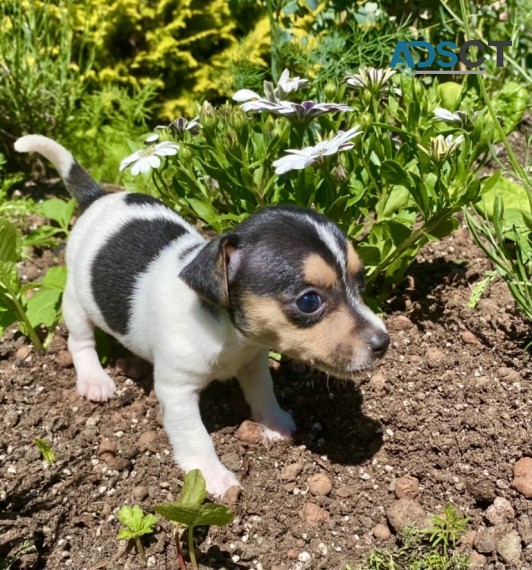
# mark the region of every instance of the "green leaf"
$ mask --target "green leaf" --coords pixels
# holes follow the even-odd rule
[[[189,506],[200,505],[205,500],[206,494],[206,486],[204,477],[199,469],[195,469],[190,471],[185,475],[182,489],[177,502],[183,506]]]
[[[118,539],[131,539],[141,536],[145,534],[149,534],[153,532],[153,527],[157,522],[158,518],[154,515],[144,515],[142,509],[137,505],[131,507],[127,505],[123,505],[119,511],[117,516],[120,521],[127,529],[121,529],[118,535]]]
[[[14,262],[18,261],[18,252],[19,248],[18,233],[15,225],[10,222],[6,219],[0,219],[0,262]]]
[[[195,523],[195,525],[209,525],[224,526],[231,523],[234,519],[234,515],[230,509],[224,505],[211,503],[206,503],[200,507],[200,511]]]
[[[407,173],[396,161],[392,160],[387,160],[382,163],[381,168],[381,175],[389,184],[400,185],[409,188],[412,186],[412,182]]]
[[[529,96],[528,90],[517,83],[511,81],[505,83],[502,89],[495,96],[493,100],[493,106],[497,115],[502,116],[504,120],[504,129],[506,133],[511,132],[519,122],[527,108]]]
[[[56,457],[55,453],[52,448],[50,444],[48,444],[45,440],[38,438],[34,439],[34,443],[39,450],[44,460],[50,465],[55,461]]]
[[[27,316],[30,323],[33,328],[43,325],[51,327],[57,323],[60,313],[60,305],[62,294],[61,290],[42,288],[32,297],[27,302]]]
[[[59,226],[66,232],[73,214],[76,202],[73,198],[67,202],[58,198],[51,198],[37,205],[37,211],[46,217],[58,223]]]
[[[153,508],[155,512],[173,522],[181,524],[185,526],[194,526],[199,516],[200,508],[198,505],[194,506],[188,506],[182,505],[176,501],[174,502],[167,502],[156,505]]]
[[[335,200],[332,204],[329,209],[324,212],[332,221],[338,222],[345,212],[346,206],[349,197],[346,193],[346,195],[341,196]]]
[[[459,221],[455,218],[451,218],[449,219],[444,219],[434,228],[430,232],[430,236],[437,239],[441,239],[449,235],[459,227]]]
[[[386,202],[383,212],[383,217],[390,217],[396,212],[406,207],[411,198],[409,190],[403,186],[397,185],[393,189],[390,193]]]

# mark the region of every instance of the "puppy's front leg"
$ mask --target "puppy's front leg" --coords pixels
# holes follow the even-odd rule
[[[262,425],[265,436],[270,440],[277,440],[289,437],[295,432],[296,425],[292,416],[280,407],[273,390],[273,383],[268,364],[268,351],[261,351],[255,358],[238,372],[237,376],[247,402],[251,408],[253,417]]]
[[[220,462],[214,448],[212,440],[202,422],[199,409],[199,390],[201,386],[201,380],[196,383],[181,372],[168,367],[158,365],[156,361],[154,370],[155,378],[155,391],[162,409],[164,426],[172,445],[174,458],[177,464],[187,472],[193,469],[200,469],[205,479],[208,492],[221,498],[231,486],[240,486],[237,477]]]

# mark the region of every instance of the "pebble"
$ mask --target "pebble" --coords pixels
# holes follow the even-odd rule
[[[241,494],[241,487],[236,485],[231,487],[226,491],[224,495],[223,500],[226,504],[233,505],[233,506],[237,504]]]
[[[142,486],[137,486],[133,488],[132,493],[133,497],[139,501],[143,501],[148,495],[148,491],[146,487]]]
[[[317,473],[309,478],[307,482],[308,488],[311,494],[315,496],[327,496],[331,493],[332,489],[332,484],[329,478],[325,474],[321,473]]]
[[[415,526],[423,528],[427,527],[429,523],[427,515],[425,511],[421,505],[412,499],[404,498],[396,501],[389,506],[386,510],[386,514],[389,522],[393,529],[397,531],[400,531],[409,526]]]
[[[330,516],[328,512],[314,503],[305,503],[303,507],[299,512],[299,516],[304,522],[310,525],[322,524],[328,522],[330,518]]]
[[[520,376],[519,372],[514,369],[506,367],[501,367],[497,369],[498,376],[505,379],[508,382],[516,382],[521,380],[521,376]]]
[[[352,496],[353,492],[348,486],[341,486],[337,488],[335,493],[338,497],[343,498],[348,498]]]
[[[157,433],[154,431],[148,431],[143,433],[142,433],[138,440],[138,444],[142,452],[143,451],[149,451],[153,453],[157,452],[158,448],[157,441]]]
[[[6,411],[3,417],[3,423],[8,427],[15,427],[18,423],[20,418],[19,413],[15,410],[11,409]]]
[[[72,356],[70,352],[66,350],[62,350],[57,354],[56,361],[59,366],[63,368],[68,368],[72,366],[73,365],[73,361]]]
[[[465,344],[476,345],[481,345],[481,343],[475,335],[471,332],[467,330],[462,332],[461,331],[460,336],[462,340]]]
[[[415,499],[419,494],[419,481],[417,478],[410,476],[404,476],[399,478],[395,482],[395,494],[398,499],[408,498],[411,499]]]
[[[470,570],[474,570],[485,567],[487,563],[487,557],[482,554],[481,554],[474,551],[469,554],[470,565]]]
[[[475,539],[475,547],[480,554],[490,554],[496,550],[497,543],[504,531],[503,527],[497,526],[484,528],[479,530]]]
[[[472,479],[467,481],[466,486],[467,489],[475,499],[477,502],[484,503],[492,503],[495,499],[495,493],[496,491],[495,484],[487,479]]]
[[[381,371],[376,371],[371,377],[369,381],[369,386],[373,389],[379,392],[384,390],[387,384],[387,380],[385,376]]]
[[[497,543],[497,552],[508,564],[515,564],[519,563],[521,557],[522,549],[520,536],[516,530],[512,529],[507,533],[503,535]]]
[[[220,458],[223,464],[229,469],[233,471],[238,471],[242,463],[241,457],[238,453],[234,452],[223,454]]]
[[[425,358],[428,362],[429,363],[437,363],[441,361],[445,356],[444,352],[440,349],[436,347],[430,347],[426,349],[425,354]]]
[[[301,472],[304,466],[303,462],[299,462],[287,465],[281,470],[281,480],[290,482],[295,481]]]
[[[493,504],[488,507],[484,513],[485,518],[493,525],[501,524],[515,518],[515,512],[512,506],[508,500],[502,497],[496,497]]]
[[[263,436],[262,427],[261,429],[260,425],[250,420],[245,420],[239,427],[236,433],[237,437],[242,441],[249,443],[257,443],[261,441]]]
[[[532,457],[524,457],[517,461],[514,467],[514,478],[511,485],[520,493],[529,499],[532,498]]]
[[[380,523],[379,523],[372,529],[372,533],[373,535],[377,540],[384,541],[388,540],[391,536],[391,532],[389,528],[386,524]]]
[[[517,527],[522,540],[526,546],[532,546],[532,519],[524,513],[518,520]]]
[[[409,318],[404,315],[397,315],[387,320],[386,325],[389,331],[405,331],[411,329],[415,326]]]
[[[24,361],[30,354],[32,350],[32,346],[30,345],[22,345],[16,352],[16,359],[22,361]]]

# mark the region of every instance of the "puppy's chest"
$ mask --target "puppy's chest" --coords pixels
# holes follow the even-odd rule
[[[249,344],[242,338],[235,337],[226,339],[220,348],[219,352],[210,364],[209,379],[227,380],[237,376],[239,371],[255,359],[260,352],[265,349],[254,344]]]

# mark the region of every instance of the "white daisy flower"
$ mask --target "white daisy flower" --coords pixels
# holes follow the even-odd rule
[[[303,79],[298,76],[290,78],[289,70],[285,69],[281,75],[278,82],[277,86],[275,90],[275,94],[282,98],[291,92],[299,90],[302,87],[306,87],[309,85],[309,81],[303,77]]]
[[[367,89],[372,92],[378,94],[388,94],[390,91],[389,81],[396,71],[391,69],[378,69],[371,67],[360,69],[358,74],[346,77],[346,81],[349,86],[358,89]],[[393,85],[391,85],[391,88],[395,94],[400,96],[402,94],[401,90]]]
[[[135,176],[140,173],[146,173],[152,169],[157,169],[161,164],[161,157],[171,156],[177,154],[179,147],[176,143],[165,141],[152,146],[147,147],[136,152],[122,160],[119,169],[121,171],[131,166],[131,173]]]
[[[287,149],[287,155],[273,162],[276,174],[283,174],[292,170],[301,170],[312,164],[318,164],[322,162],[324,157],[332,155],[353,148],[354,144],[349,141],[362,133],[362,129],[358,126],[356,126],[345,132],[340,132],[331,139],[322,141],[313,146],[306,147],[300,150],[296,149]]]
[[[459,111],[451,112],[446,109],[442,108],[437,108],[433,111],[437,121],[442,121],[458,125],[459,127],[470,129],[473,125],[473,119],[475,119],[479,112],[475,112],[472,117],[463,111]]]
[[[238,102],[266,101],[274,103],[279,102],[290,93],[298,90],[302,87],[306,87],[310,84],[308,80],[298,76],[290,78],[289,70],[285,69],[279,79],[277,86],[274,87],[273,83],[264,80],[264,96],[258,93],[249,89],[242,89],[236,92],[232,98]]]
[[[192,135],[196,135],[199,134],[201,126],[199,122],[199,116],[189,121],[186,118],[180,117],[173,121],[169,124],[168,129],[172,130],[176,134],[181,135],[186,132],[188,132]]]
[[[424,152],[428,157],[439,163],[443,163],[450,155],[458,150],[458,148],[464,140],[464,136],[460,135],[454,138],[452,134],[445,137],[441,134],[430,138],[430,148],[428,149],[418,144],[418,148]]]

